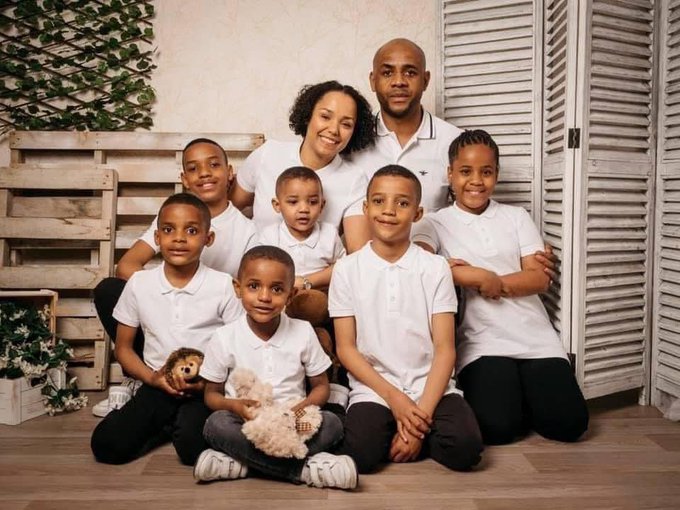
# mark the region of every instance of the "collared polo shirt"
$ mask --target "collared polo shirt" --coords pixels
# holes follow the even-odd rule
[[[128,281],[114,310],[113,317],[119,322],[131,327],[141,327],[145,337],[143,354],[145,363],[154,370],[160,370],[171,352],[182,347],[191,347],[205,352],[208,341],[216,329],[226,323],[235,320],[244,312],[240,301],[234,293],[231,275],[208,268],[201,263],[192,280],[184,287],[179,289],[172,286],[164,274],[164,264],[153,269],[135,272]]]
[[[365,174],[368,181],[379,168],[390,164],[397,164],[405,167],[413,172],[421,182],[423,192],[421,204],[426,211],[435,211],[448,205],[448,186],[447,169],[449,165],[448,150],[451,142],[463,131],[424,110],[420,128],[402,148],[395,133],[388,130],[383,121],[381,113],[376,114],[376,125],[377,135],[375,145],[352,155],[352,161],[360,167]]]
[[[545,248],[540,233],[526,210],[520,207],[501,204],[492,200],[483,214],[477,215],[461,210],[456,204],[426,216],[412,227],[412,241],[424,242],[446,257],[460,258],[472,265],[503,275],[521,271],[521,259]],[[522,359],[530,359],[556,357],[567,358],[563,346],[551,323],[538,295],[493,300],[482,297],[476,289],[465,288],[466,306],[463,322],[457,330],[457,370],[461,370],[468,364],[483,356],[503,356]]]
[[[319,375],[329,368],[331,361],[324,352],[311,325],[305,321],[290,318],[281,313],[281,321],[275,334],[267,341],[262,340],[253,333],[245,316],[216,330],[209,344],[200,372],[201,376],[210,381],[218,383],[226,381],[231,371],[236,368],[244,368],[253,371],[263,383],[271,383],[273,390],[273,397],[276,402],[285,402],[292,399],[301,400],[306,397],[305,378]],[[225,390],[228,397],[236,397],[231,385],[227,383]]]
[[[254,193],[253,218],[259,230],[270,224],[278,223],[282,216],[273,210],[271,201],[275,196],[275,184],[278,177],[287,168],[295,166],[303,166],[299,154],[301,144],[297,142],[283,142],[270,140],[251,153],[239,169],[236,177],[238,183],[245,191]],[[360,168],[337,155],[328,165],[316,171],[322,182],[326,204],[319,220],[330,223],[339,229],[343,218],[354,215],[361,215],[362,211],[350,213],[350,206],[363,200],[366,188],[366,178]]]
[[[432,254],[413,244],[399,260],[393,263],[387,262],[374,252],[371,242],[361,249],[339,260],[334,267],[329,293],[329,312],[331,317],[354,317],[356,324],[356,345],[358,350],[378,373],[390,383],[415,401],[421,399],[431,367],[434,353],[432,338],[432,315],[442,313],[456,313],[457,302],[450,269],[444,257]],[[367,401],[387,405],[372,389],[350,375],[350,404]],[[452,379],[444,394],[457,392]]]
[[[212,245],[204,248],[201,254],[201,261],[210,268],[236,276],[243,253],[257,244],[257,235],[255,225],[252,221],[244,216],[231,202],[226,209],[217,216],[211,219],[211,229],[215,234],[215,239]],[[155,252],[159,253],[159,248],[154,239],[154,233],[157,228],[158,215],[150,226],[139,239],[153,248]]]
[[[294,262],[296,275],[305,276],[322,270],[335,263],[335,261],[345,255],[345,249],[335,227],[328,223],[316,223],[312,231],[308,237],[301,241],[297,239],[291,234],[284,221],[280,221],[279,224],[273,224],[264,228],[259,239],[262,244],[273,245],[285,250],[292,258]]]

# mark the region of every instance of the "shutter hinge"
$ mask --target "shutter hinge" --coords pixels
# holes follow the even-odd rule
[[[568,149],[576,149],[580,148],[580,128],[568,128]]]

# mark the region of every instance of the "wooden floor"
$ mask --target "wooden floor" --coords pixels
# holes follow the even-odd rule
[[[441,508],[449,510],[542,509],[680,509],[680,424],[665,420],[655,408],[636,406],[633,395],[591,403],[591,429],[581,443],[566,445],[547,441],[535,435],[509,446],[487,448],[479,470],[469,473],[452,473],[430,460],[406,465],[391,465],[378,474],[361,476],[359,490],[352,492],[316,489],[279,482],[251,479],[198,485],[192,480],[191,469],[180,465],[171,447],[166,446],[129,465],[109,466],[96,464],[89,452],[89,436],[97,421],[88,408],[65,416],[35,418],[17,426],[0,426],[0,510],[81,510],[125,509],[164,510],[248,508],[293,509],[366,509],[375,508],[432,510]],[[98,402],[101,394],[91,394],[91,402]]]

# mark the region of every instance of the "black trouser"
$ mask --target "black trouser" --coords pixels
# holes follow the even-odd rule
[[[94,290],[94,304],[101,323],[112,341],[115,342],[118,323],[113,317],[113,311],[121,295],[126,284],[126,281],[118,278],[110,277],[103,280],[98,284]],[[143,358],[144,336],[141,328],[138,328],[134,342],[133,349],[142,360]]]
[[[507,444],[532,429],[548,439],[568,442],[575,441],[587,430],[589,418],[588,410],[584,398],[568,361],[561,358],[525,359],[485,356],[467,365],[457,376],[457,380],[476,416],[485,444]]]
[[[188,465],[193,465],[201,452],[208,448],[203,436],[203,427],[211,411],[204,403],[201,395],[189,398],[175,398],[158,389],[143,384],[132,399],[119,410],[112,411],[96,426],[91,439],[91,449],[97,461],[110,464],[123,464],[138,458],[152,449],[171,440],[182,463]]]
[[[443,396],[434,412],[431,432],[426,436],[420,456],[428,456],[450,469],[462,471],[470,469],[480,461],[483,448],[480,432],[471,409],[459,394],[451,394]],[[397,431],[396,422],[390,408],[371,402],[362,402],[351,405],[348,409],[345,424],[345,437],[340,452],[351,456],[355,460],[359,473],[370,473],[381,463],[387,461],[392,440]]]

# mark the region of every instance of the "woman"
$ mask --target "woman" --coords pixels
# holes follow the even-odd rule
[[[343,159],[341,155],[349,154],[373,144],[375,136],[374,118],[369,104],[363,96],[352,87],[332,81],[302,87],[291,109],[289,121],[292,130],[303,137],[302,143],[290,142],[268,141],[250,155],[239,170],[230,200],[240,209],[253,205],[253,218],[259,229],[281,218],[272,208],[271,201],[275,194],[275,182],[280,173],[291,166],[305,166],[317,172],[322,182],[326,203],[320,219],[334,225],[344,233],[348,253],[361,248],[368,238],[367,225],[361,208],[367,184],[365,176],[359,167]]]

